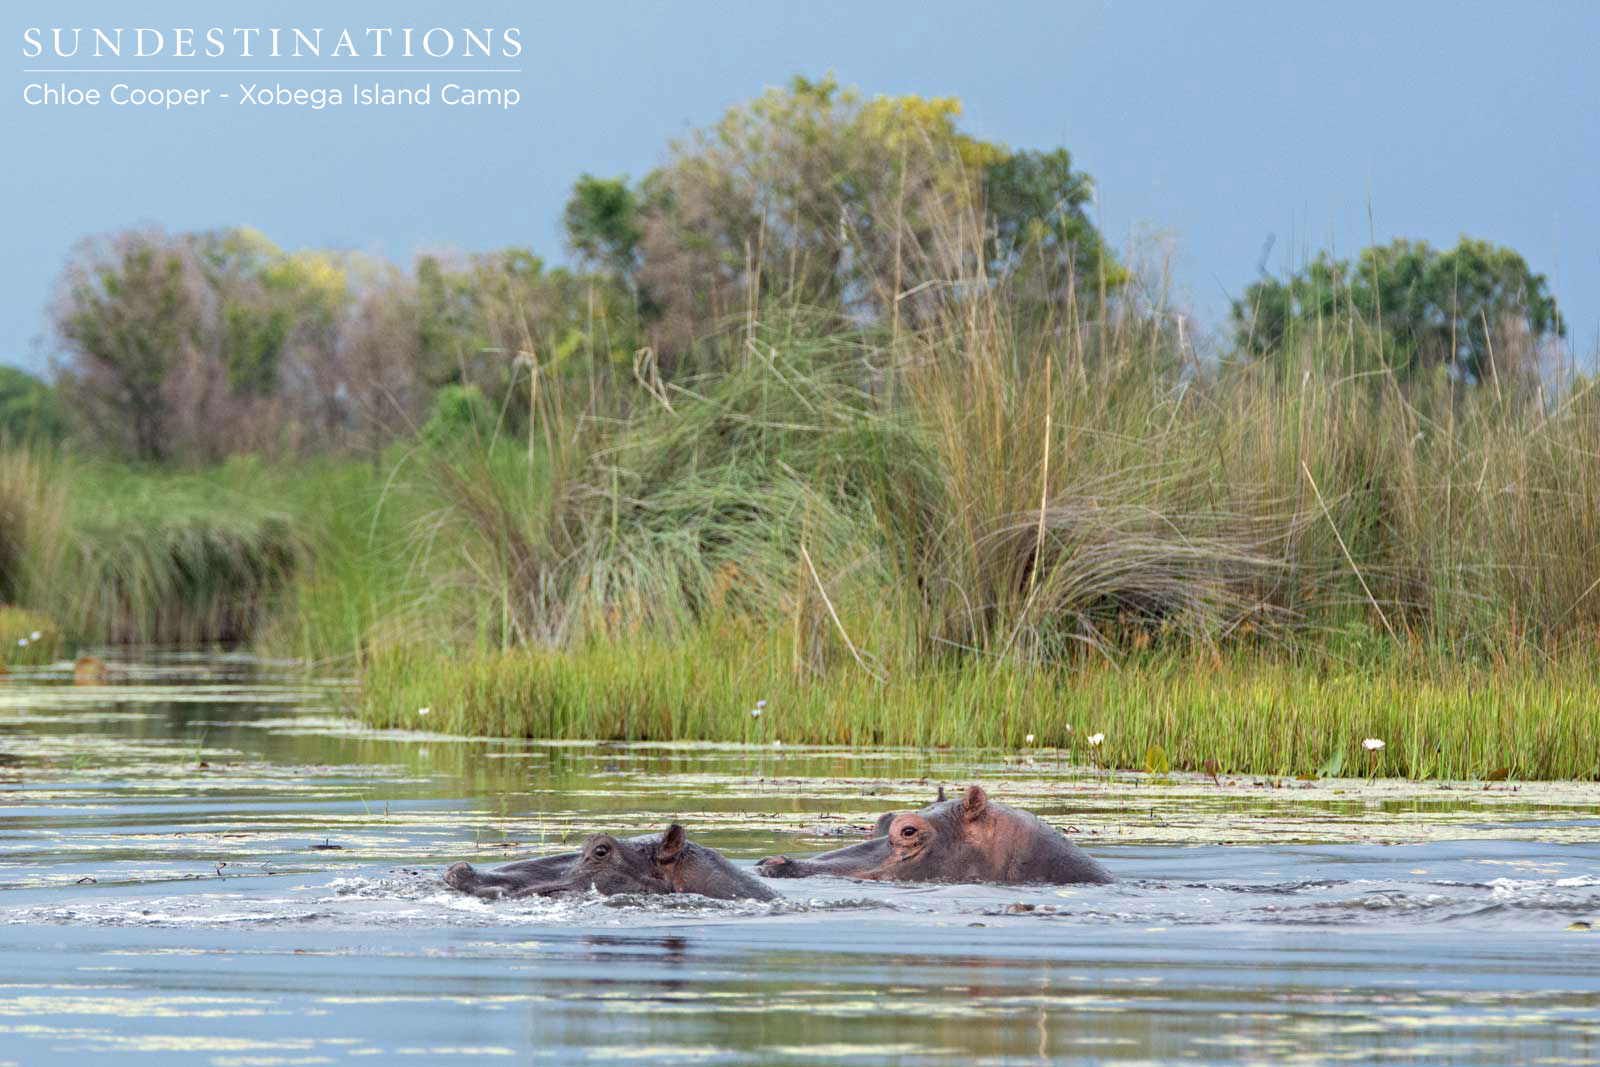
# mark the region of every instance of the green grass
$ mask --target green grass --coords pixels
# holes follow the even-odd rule
[[[430,577],[433,549],[426,534],[432,506],[416,484],[416,462],[401,450],[382,464],[330,458],[266,469],[257,480],[270,483],[273,499],[297,517],[296,527],[309,549],[307,560],[286,582],[279,610],[263,622],[255,643],[264,653],[314,662],[350,665],[376,635],[390,640],[434,632]]]
[[[0,603],[27,604],[42,596],[48,586],[48,576],[59,571],[65,550],[67,496],[53,465],[25,448],[0,442]]]
[[[1117,768],[1143,768],[1151,746],[1160,746],[1173,769],[1266,775],[1377,774],[1418,778],[1600,778],[1600,752],[1592,710],[1600,699],[1600,662],[1592,654],[1491,668],[1418,657],[1335,667],[1261,649],[1239,650],[1222,657],[1150,654],[1117,668],[1093,662],[1076,669],[956,662],[941,670],[899,673],[883,684],[860,671],[842,671],[821,681],[794,675],[791,650],[780,635],[707,634],[679,641],[648,639],[597,643],[566,651],[520,649],[463,654],[407,646],[379,651],[368,664],[361,695],[363,718],[372,725],[515,737],[634,740],[701,740],[764,743],[1065,749],[1079,762]],[[1362,747],[1367,737],[1385,741],[1376,758]],[[750,714],[761,699],[767,702],[759,719]]]
[[[54,619],[65,643],[199,643],[248,641],[265,620],[280,612],[291,579],[309,568],[314,552],[302,513],[287,505],[285,487],[304,482],[309,470],[291,471],[242,460],[200,473],[138,468],[69,456],[44,456],[13,448],[0,453],[0,535],[0,597]]]
[[[7,666],[36,666],[54,662],[62,654],[65,643],[61,627],[51,619],[38,613],[0,604],[0,668]]]
[[[187,643],[245,641],[274,606],[288,578],[304,565],[309,551],[295,517],[232,464],[197,474],[135,469],[64,459],[57,468],[67,490],[67,550],[60,569],[33,598],[79,638],[99,642]]]
[[[369,641],[451,632],[469,608],[431,557],[460,550],[456,541],[435,545],[438,501],[423,471],[439,457],[418,458],[408,445],[377,462],[334,456],[275,462],[244,456],[209,469],[190,471],[130,466],[68,455],[49,457],[19,448],[0,448],[0,604],[14,603],[55,619],[66,646],[78,643],[249,643],[270,655],[350,664]]]

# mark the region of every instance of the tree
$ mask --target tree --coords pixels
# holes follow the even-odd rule
[[[570,248],[586,263],[619,279],[630,281],[636,264],[641,236],[638,197],[624,178],[604,179],[584,173],[578,180],[566,205],[563,218]]]
[[[230,387],[238,393],[263,395],[276,390],[281,362],[295,324],[291,308],[270,298],[268,281],[283,253],[263,235],[253,229],[237,228],[192,235],[190,239],[209,285],[219,298],[220,350]]]
[[[1565,327],[1544,275],[1535,273],[1516,251],[1463,236],[1455,247],[1444,251],[1404,239],[1363,250],[1354,265],[1323,254],[1285,281],[1269,278],[1254,283],[1231,308],[1237,346],[1241,352],[1260,357],[1284,352],[1291,334],[1354,318],[1378,334],[1386,364],[1405,374],[1441,364],[1467,380],[1483,382],[1493,375],[1532,367],[1541,340],[1565,335]]]
[[[1071,289],[1116,290],[1127,277],[1111,255],[1086,210],[1093,204],[1093,181],[1085,173],[1073,170],[1070,152],[1060,147],[1050,152],[1019,150],[989,164],[983,175],[983,204],[993,227],[987,266],[993,277],[1009,277],[1026,306],[1046,312],[1072,298]]]
[[[518,431],[533,401],[534,375],[543,380],[560,375],[608,376],[614,366],[629,366],[639,343],[636,308],[623,277],[546,268],[544,261],[525,248],[512,248],[449,260],[434,255],[417,262],[417,326],[424,379],[430,387],[471,386],[507,417],[505,429]]]
[[[959,100],[910,96],[867,98],[828,79],[798,78],[728,111],[718,123],[673,145],[667,162],[638,185],[631,200],[584,178],[569,208],[569,234],[576,248],[627,250],[653,340],[668,356],[685,350],[724,318],[774,296],[792,305],[831,309],[857,322],[917,321],[985,275],[1035,270],[1039,297],[1060,296],[1073,272],[1099,272],[1106,253],[1085,211],[1092,187],[1065,152],[1016,153],[961,131]]]
[[[172,455],[173,398],[168,387],[175,368],[201,346],[203,290],[186,243],[158,232],[143,232],[84,243],[70,262],[59,286],[54,316],[55,329],[69,355],[61,380],[79,414],[94,435],[141,460],[162,460]]]
[[[16,367],[0,365],[0,441],[24,441],[54,444],[65,436],[66,428],[65,414],[55,390],[44,381]]]
[[[300,451],[347,447],[373,448],[416,421],[426,404],[415,387],[418,349],[412,293],[399,271],[354,254],[314,250],[287,252],[249,228],[196,233],[126,232],[87,241],[74,253],[58,285],[55,312],[61,387],[89,440],[103,447],[141,460],[206,462],[243,450]]]

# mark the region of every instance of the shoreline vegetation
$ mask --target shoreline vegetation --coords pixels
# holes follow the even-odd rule
[[[404,298],[371,286],[347,300],[337,271],[248,239],[181,244],[164,272],[133,245],[68,275],[58,327],[72,361],[60,385],[85,412],[104,411],[119,379],[105,324],[145,321],[107,303],[171,284],[157,325],[192,357],[168,369],[176,421],[125,426],[129,435],[0,447],[0,605],[0,636],[53,619],[58,641],[231,641],[356,671],[358,714],[369,724],[522,737],[1068,749],[1090,766],[1211,773],[1477,779],[1600,779],[1600,390],[1571,368],[1554,303],[1518,256],[1469,240],[1444,253],[1403,241],[1253,286],[1234,309],[1230,341],[1200,346],[1157,269],[1105,248],[1089,218],[1093,188],[1062,153],[1011,153],[960,134],[953,101],[860,100],[830,84],[796,80],[686,141],[643,183],[580,180],[566,219],[586,276],[486,260],[457,275],[424,266]],[[180,406],[210,395],[242,432],[229,443]],[[308,396],[274,387],[291,371],[334,392]],[[223,309],[179,331],[172,308]]]

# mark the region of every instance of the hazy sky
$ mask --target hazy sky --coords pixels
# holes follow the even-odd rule
[[[1600,3],[1074,3],[843,3],[513,3],[396,0],[86,3],[7,0],[4,27],[13,70],[1,109],[7,149],[0,184],[8,246],[0,267],[0,360],[42,368],[50,346],[36,347],[53,282],[73,244],[86,235],[150,222],[175,231],[249,223],[286,247],[351,247],[407,261],[417,250],[528,245],[551,260],[563,257],[558,214],[579,172],[639,175],[659,161],[667,140],[796,73],[836,75],[870,93],[959,96],[970,132],[1017,147],[1066,147],[1099,184],[1103,225],[1113,242],[1172,247],[1181,301],[1213,324],[1265,263],[1273,271],[1295,266],[1326,245],[1348,255],[1367,243],[1369,202],[1378,241],[1403,235],[1449,246],[1462,232],[1514,247],[1555,283],[1579,358],[1592,359],[1600,332]],[[521,27],[520,74],[482,82],[519,88],[523,103],[509,112],[438,107],[417,110],[248,108],[237,105],[239,75],[33,75],[22,68],[83,62],[23,58],[25,27],[270,26]],[[114,84],[210,86],[236,101],[183,111],[26,106],[22,90],[31,80],[107,89]],[[370,84],[373,75],[263,75],[293,86]],[[429,79],[394,74],[375,76],[396,87]],[[231,56],[212,66],[268,65]]]

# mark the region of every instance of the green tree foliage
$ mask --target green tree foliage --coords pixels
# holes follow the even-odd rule
[[[1015,153],[962,130],[960,102],[952,98],[866,97],[829,79],[798,78],[728,111],[720,121],[671,146],[666,162],[640,182],[584,174],[575,184],[563,216],[577,269],[550,268],[529,249],[421,257],[411,272],[346,252],[286,251],[247,227],[186,234],[125,231],[81,245],[58,285],[55,313],[60,385],[88,438],[111,451],[150,460],[206,461],[242,450],[377,449],[396,434],[416,430],[445,386],[475,387],[507,431],[572,390],[540,391],[555,378],[586,380],[591,407],[606,386],[632,376],[648,345],[659,357],[645,373],[667,370],[729,316],[773,303],[842,317],[853,325],[925,327],[951,304],[1005,278],[1025,304],[1048,317],[1092,277],[1102,293],[1123,280],[1089,217],[1093,186],[1064,150]]]
[[[218,301],[219,350],[230,388],[239,393],[261,396],[275,392],[286,369],[306,347],[329,347],[352,300],[352,272],[360,269],[359,261],[320,251],[285,253],[256,229],[236,228],[195,235],[191,238],[207,280]],[[324,362],[315,353],[309,362]]]
[[[57,393],[49,384],[18,368],[0,365],[0,441],[18,441],[53,444],[62,440],[66,432],[66,418]]]
[[[1535,273],[1516,251],[1463,236],[1454,248],[1443,251],[1405,239],[1365,249],[1354,264],[1322,254],[1289,279],[1266,278],[1253,284],[1231,308],[1236,344],[1240,351],[1257,358],[1290,351],[1293,337],[1340,329],[1358,322],[1376,334],[1373,357],[1406,374],[1441,365],[1474,382],[1497,374],[1531,369],[1543,339],[1565,336],[1565,327],[1544,275]]]
[[[640,227],[640,207],[637,195],[624,178],[602,179],[586,173],[579,178],[565,207],[563,219],[570,247],[584,262],[619,279],[630,278],[637,262],[638,248],[642,235]]]
[[[437,449],[446,449],[479,435],[487,435],[494,421],[483,393],[474,385],[452,385],[444,386],[435,394],[432,411],[418,434],[424,442]]]
[[[471,386],[507,416],[502,425],[516,431],[530,411],[542,379],[587,372],[596,387],[617,368],[628,367],[639,344],[635,306],[622,277],[548,267],[524,247],[457,257],[420,257],[413,276],[365,256],[317,250],[285,251],[253,229],[228,229],[202,233],[125,232],[80,245],[58,287],[55,316],[61,378],[87,438],[106,450],[147,460],[210,461],[237,451],[300,452],[339,448],[378,449],[396,435],[416,431],[430,408],[434,392],[447,385]]]
[[[267,300],[266,283],[279,250],[253,231],[240,229],[217,231],[192,238],[208,281],[221,297],[222,352],[230,386],[239,391],[259,394],[271,391],[276,384],[281,360],[294,324],[290,307]]]
[[[1073,167],[1070,153],[1062,147],[1049,152],[1022,150],[990,163],[983,173],[983,202],[992,226],[989,273],[996,278],[1009,277],[1024,308],[1047,312],[1075,298],[1075,291],[1100,292],[1119,288],[1127,276],[1109,252],[1088,213],[1094,198],[1093,180]]]

